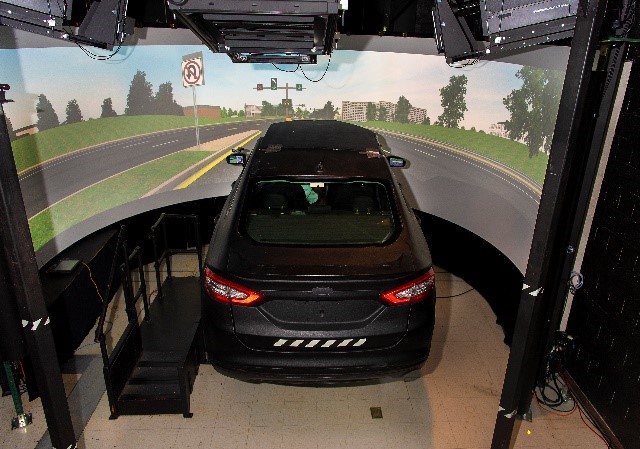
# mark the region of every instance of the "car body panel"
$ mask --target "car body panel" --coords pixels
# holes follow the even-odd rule
[[[256,380],[278,380],[333,381],[371,378],[410,370],[424,362],[429,352],[435,317],[435,288],[421,302],[391,306],[380,298],[381,293],[410,282],[432,268],[431,256],[418,222],[405,200],[374,133],[361,127],[335,121],[297,122],[273,124],[250,153],[243,172],[235,183],[217,222],[206,259],[208,269],[229,281],[256,291],[265,297],[253,306],[224,304],[203,294],[203,333],[208,359],[217,367],[241,378]],[[327,244],[315,242],[308,244],[271,244],[262,240],[263,234],[252,234],[247,224],[263,212],[252,212],[256,184],[276,186],[276,181],[295,184],[308,181],[334,188],[371,183],[382,184],[389,197],[378,217],[370,211],[344,211],[345,216],[358,220],[391,223],[394,231],[374,244]],[[274,234],[289,235],[286,226],[316,220],[310,210],[288,212],[268,210],[264,219],[274,226]],[[340,228],[340,214],[331,219]],[[276,191],[273,198],[283,197],[285,193]],[[334,197],[331,209],[339,207]],[[294,204],[290,197],[286,205]]]

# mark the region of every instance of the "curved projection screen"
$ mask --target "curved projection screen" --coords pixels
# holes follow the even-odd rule
[[[166,205],[227,194],[240,169],[223,163],[225,154],[239,145],[250,148],[272,122],[284,120],[285,114],[293,119],[332,118],[351,121],[378,130],[380,140],[390,152],[410,160],[409,167],[396,172],[413,207],[460,225],[488,241],[505,254],[521,271],[525,270],[535,223],[564,73],[548,69],[485,61],[460,68],[449,67],[441,56],[336,50],[330,59],[322,56],[317,65],[300,67],[231,63],[227,55],[211,53],[196,45],[142,45],[123,48],[106,60],[76,47],[0,49],[0,82],[10,84],[9,98],[15,101],[4,106],[13,138],[12,145],[36,253],[41,265],[66,247],[94,231],[132,215]],[[202,58],[183,63],[183,57],[202,51]]]

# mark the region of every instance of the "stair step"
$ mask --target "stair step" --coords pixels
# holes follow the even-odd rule
[[[122,392],[118,400],[142,400],[146,399],[153,400],[180,399],[180,388],[178,382],[166,383],[155,383],[135,384],[127,383]]]
[[[174,351],[147,351],[143,350],[138,362],[138,366],[160,366],[169,364],[173,365],[181,363],[184,361],[186,354],[182,352]]]
[[[168,367],[160,366],[137,366],[133,371],[128,382],[137,384],[159,382],[157,383],[175,382],[179,382],[179,374],[177,369],[173,366]]]

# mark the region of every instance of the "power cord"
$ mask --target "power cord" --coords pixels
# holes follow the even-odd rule
[[[319,82],[323,79],[326,74],[331,63],[332,54],[330,54],[329,57],[326,67],[323,74],[322,75],[319,79],[315,80],[309,78],[301,67],[300,68],[301,71],[305,78],[309,81],[315,83]]]
[[[546,357],[544,371],[534,391],[535,399],[543,408],[552,413],[561,416],[569,416],[577,410],[585,426],[603,441],[607,448],[611,448],[611,442],[597,424],[573,397],[567,384],[562,377],[561,373],[574,346],[574,339],[563,331],[557,331],[551,348]]]
[[[95,288],[96,292],[96,293],[103,304],[104,304],[104,299],[100,292],[96,282],[93,277],[92,272],[89,266],[84,262],[82,262],[82,265],[88,270],[89,276],[89,277]]]
[[[436,296],[437,299],[444,299],[453,298],[457,297],[462,296],[471,292],[475,290],[475,288],[471,288],[459,294],[444,296]]]

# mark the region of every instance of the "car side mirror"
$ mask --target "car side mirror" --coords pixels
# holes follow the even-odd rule
[[[403,158],[396,156],[387,156],[387,159],[389,163],[390,167],[397,167],[401,168],[406,166],[407,161]]]
[[[226,159],[227,163],[231,165],[239,165],[244,166],[246,163],[246,154],[237,152],[238,153],[233,153],[227,156]]]

